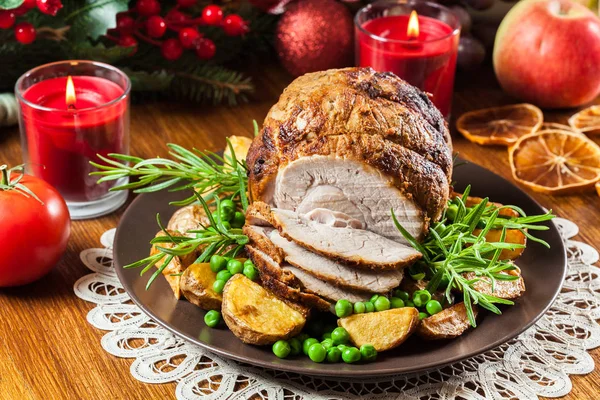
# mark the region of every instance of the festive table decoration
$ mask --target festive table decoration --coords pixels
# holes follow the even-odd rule
[[[88,163],[99,160],[98,156],[118,152],[127,154],[129,147],[129,102],[131,82],[123,72],[107,64],[84,61],[64,61],[41,66],[24,74],[17,82],[16,91],[20,108],[22,142],[25,162],[29,172],[47,182],[57,189],[67,202],[72,219],[77,219],[105,214],[119,207],[126,200],[127,194],[108,193],[112,183],[96,184],[95,179],[89,177],[89,173],[95,169]],[[120,184],[126,183],[126,177]]]
[[[343,4],[334,0],[300,0],[289,5],[277,26],[275,44],[281,63],[292,75],[297,76],[310,72],[352,65],[353,45],[352,30],[353,25],[351,14]]]
[[[371,67],[380,72],[390,71],[426,92],[431,93],[433,102],[445,117],[449,116],[450,110],[460,31],[459,21],[449,9],[433,3],[423,2],[396,2],[382,1],[370,4],[358,12],[355,27],[357,47],[356,64],[362,67]]]
[[[507,15],[502,22],[498,31],[494,48],[494,69],[501,85],[506,92],[518,98],[546,108],[563,108],[574,107],[591,102],[600,92],[600,18],[585,7],[569,0],[525,0],[518,3]]]
[[[75,0],[30,1],[14,0],[0,5],[0,54],[4,65],[0,73],[0,87],[11,89],[16,79],[27,70],[44,63],[64,59],[90,59],[110,63],[127,71],[133,83],[134,90],[166,93],[185,100],[234,103],[245,98],[253,89],[250,79],[229,67],[233,62],[243,60],[268,48],[268,40],[277,17],[264,13],[247,2],[221,2],[214,4],[207,0],[174,0],[168,1],[148,0],[108,0],[83,3]]]
[[[600,270],[592,265],[598,261],[598,252],[589,245],[572,239],[578,232],[577,225],[565,219],[555,218],[568,249],[568,270],[561,295],[543,318],[519,337],[491,351],[448,367],[423,373],[370,379],[318,378],[253,367],[225,359],[176,337],[142,312],[123,290],[112,266],[112,246],[115,230],[108,230],[101,238],[102,247],[87,249],[81,252],[81,261],[93,272],[79,279],[74,286],[75,295],[95,305],[86,318],[96,328],[107,331],[101,341],[101,346],[108,352],[117,357],[134,359],[130,369],[133,378],[151,384],[172,382],[177,400],[198,400],[204,398],[221,398],[236,399],[261,398],[268,392],[270,397],[281,398],[293,396],[315,399],[359,399],[363,398],[384,399],[391,397],[405,399],[428,398],[444,398],[448,400],[494,398],[532,399],[538,396],[562,397],[572,390],[570,375],[586,374],[594,370],[594,362],[587,351],[600,346],[600,326],[596,321],[600,305],[598,289],[600,285]],[[134,347],[129,344],[134,339],[143,343]]]
[[[588,135],[596,135],[600,134],[600,105],[594,105],[583,110],[573,115],[569,120],[569,125],[574,129],[582,132]]]

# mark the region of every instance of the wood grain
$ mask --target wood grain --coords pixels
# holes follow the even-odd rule
[[[116,225],[125,207],[111,215],[93,220],[73,222],[72,236],[65,256],[52,272],[40,281],[25,287],[0,290],[0,399],[145,399],[174,399],[174,384],[156,385],[144,384],[133,379],[129,372],[131,361],[111,356],[102,349],[100,340],[104,333],[87,324],[86,315],[92,306],[73,295],[73,282],[89,272],[78,259],[82,249],[98,246],[100,234]],[[173,142],[188,147],[215,150],[223,148],[226,137],[233,134],[252,136],[252,120],[260,122],[291,78],[279,69],[274,67],[266,69],[257,84],[257,93],[253,102],[235,108],[188,105],[167,102],[133,105],[131,115],[132,153],[141,157],[166,156],[165,142]],[[600,234],[600,199],[593,193],[577,196],[553,197],[527,191],[541,204],[559,215],[574,221],[581,227],[577,239],[598,247]],[[487,69],[480,73],[462,77],[457,80],[453,116],[478,108],[515,102],[500,91],[491,71]],[[464,158],[482,165],[511,180],[506,149],[473,145],[453,131],[454,148]],[[598,399],[600,391],[600,375],[597,369],[587,376],[572,376],[573,390],[565,399]],[[14,165],[21,162],[18,128],[0,129],[0,162]],[[546,113],[546,120],[565,123],[574,110]],[[592,350],[592,357],[600,364],[600,350]]]

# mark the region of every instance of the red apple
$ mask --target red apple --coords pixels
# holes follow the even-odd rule
[[[501,23],[495,41],[493,59],[496,75],[503,89],[511,95],[545,108],[558,108],[575,107],[592,101],[600,92],[600,18],[582,5],[569,0],[523,0],[516,4],[509,12]]]

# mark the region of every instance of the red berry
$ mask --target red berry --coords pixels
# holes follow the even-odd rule
[[[181,43],[184,48],[189,49],[195,47],[196,40],[200,37],[200,33],[194,28],[188,27],[180,30],[179,33],[179,39]]]
[[[249,29],[247,23],[239,15],[235,14],[231,14],[226,17],[225,18],[222,25],[224,33],[229,36],[238,36],[247,33]]]
[[[4,11],[5,10],[1,11],[0,12],[0,29],[7,29],[11,27],[12,27],[15,22],[16,18],[14,12],[8,10]]]
[[[125,13],[116,13],[116,27],[119,32],[123,34],[128,34],[132,33],[135,28],[135,22],[133,18],[129,14]]]
[[[210,25],[219,25],[223,18],[223,11],[219,6],[215,5],[208,5],[203,9],[202,14],[202,19],[205,24]]]
[[[178,0],[177,3],[180,7],[185,8],[193,7],[197,2],[197,0]]]
[[[160,38],[165,34],[167,27],[165,20],[161,16],[155,15],[148,18],[146,22],[146,29],[149,36],[155,38]]]
[[[165,19],[168,21],[175,23],[182,23],[187,21],[190,20],[190,16],[182,12],[175,9],[172,9],[166,14]]]
[[[137,0],[136,4],[136,8],[137,12],[141,15],[146,16],[156,15],[160,13],[160,4],[158,0]]]
[[[161,51],[164,58],[170,61],[173,61],[179,59],[183,53],[183,48],[180,42],[176,39],[171,38],[164,41],[161,46]]]
[[[14,30],[15,34],[15,39],[19,42],[23,44],[30,44],[35,40],[36,36],[36,31],[33,25],[27,22],[21,22],[15,26]]]
[[[36,7],[36,4],[37,0],[25,0],[19,7],[13,10],[12,10],[15,14],[16,16],[20,16],[25,14],[30,10]]]
[[[124,35],[119,38],[118,45],[122,47],[130,47],[137,46],[138,44],[137,40],[131,35]]]
[[[36,3],[38,8],[42,13],[47,14],[53,16],[55,16],[58,12],[63,6],[61,0],[37,0]]]
[[[213,58],[216,52],[216,47],[213,41],[209,39],[205,38],[199,38],[196,43],[196,51],[197,57],[201,59],[206,60]]]

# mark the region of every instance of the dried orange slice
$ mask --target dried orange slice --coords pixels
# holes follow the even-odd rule
[[[540,130],[559,130],[578,133],[582,132],[574,128],[569,125],[553,122],[543,122],[540,128]]]
[[[600,196],[600,182],[597,182],[595,185],[596,191],[599,196]]]
[[[520,138],[514,145],[509,148],[509,159],[514,179],[535,191],[550,194],[567,194],[592,189],[595,183],[600,180],[600,147],[584,135],[560,130],[544,130]]]
[[[600,105],[594,105],[579,112],[573,115],[569,120],[569,124],[572,128],[580,131],[588,135],[595,135],[600,134]]]
[[[543,121],[543,115],[540,109],[530,104],[518,104],[506,106],[489,108],[468,112],[460,117],[457,122],[457,129],[470,141],[483,145],[503,145],[508,146],[516,142],[520,137],[537,131],[540,127]]]

